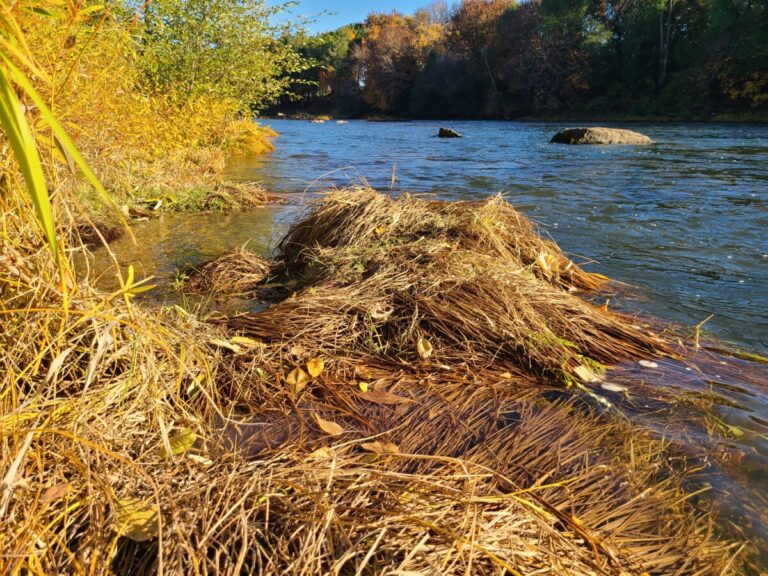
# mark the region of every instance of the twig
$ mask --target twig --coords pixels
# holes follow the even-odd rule
[[[19,452],[7,472],[2,482],[2,503],[0,506],[0,521],[4,517],[9,504],[17,474],[25,455],[31,444],[34,435],[34,431],[29,431]]]
[[[714,317],[714,314],[710,314],[707,318],[695,326],[694,333],[694,343],[696,350],[700,349],[700,332],[703,325]]]

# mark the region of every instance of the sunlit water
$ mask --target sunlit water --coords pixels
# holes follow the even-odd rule
[[[280,134],[277,151],[267,157],[239,159],[230,164],[232,178],[260,182],[269,190],[283,194],[288,204],[240,214],[218,215],[167,215],[134,228],[141,241],[138,249],[121,240],[114,245],[122,264],[133,263],[141,272],[171,283],[176,271],[245,244],[267,254],[310,197],[324,188],[366,182],[379,189],[433,194],[443,199],[466,199],[501,193],[533,219],[577,261],[590,261],[586,268],[632,285],[630,295],[617,304],[623,308],[692,327],[713,315],[703,328],[709,335],[760,354],[768,356],[768,125],[654,124],[628,126],[649,135],[656,143],[649,146],[567,146],[548,143],[561,124],[492,122],[313,123],[297,121],[270,121]],[[661,362],[657,373],[636,366],[626,368],[614,377],[625,384],[663,380],[674,392],[712,399],[716,427],[733,427],[733,437],[715,449],[727,453],[726,475],[711,477],[725,520],[741,527],[758,548],[768,549],[768,368],[732,359],[706,360],[703,374],[674,362]],[[706,443],[707,430],[697,425],[679,430],[670,424],[675,412],[636,397],[628,399],[606,392],[607,397],[619,404],[639,422],[682,443]],[[446,124],[464,134],[462,140],[437,139],[439,126]],[[239,309],[255,306],[250,302],[238,302]]]

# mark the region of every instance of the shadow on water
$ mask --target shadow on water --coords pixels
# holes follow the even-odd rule
[[[153,275],[161,286],[172,286],[179,271],[246,244],[250,250],[266,256],[307,202],[301,192],[360,183],[362,174],[374,187],[389,189],[394,170],[396,191],[428,192],[444,199],[464,199],[501,191],[578,261],[595,258],[588,268],[632,285],[620,296],[619,309],[693,326],[714,314],[706,326],[712,336],[765,355],[768,348],[768,239],[765,231],[768,200],[768,126],[668,125],[632,126],[650,135],[658,144],[646,147],[563,147],[547,143],[560,124],[451,123],[467,137],[451,143],[432,138],[439,125],[433,122],[316,124],[276,120],[272,126],[282,134],[277,151],[269,157],[241,160],[230,165],[233,178],[260,181],[273,192],[291,193],[292,204],[233,214],[196,215],[168,214],[136,226],[137,247],[124,238],[112,246],[123,267],[133,263],[138,275]],[[748,541],[754,554],[753,574],[768,570],[768,366],[700,350],[683,361],[657,361],[653,367],[634,364],[615,367],[607,375],[613,389],[596,389],[634,423],[664,438],[683,456],[699,463],[700,471],[692,476],[693,486],[709,488],[699,498],[717,507],[721,528]],[[259,309],[264,304],[243,299],[214,303],[218,309],[229,312]],[[109,261],[102,253],[92,263],[108,288],[114,286]],[[149,297],[162,304],[181,302],[179,294],[164,289]]]

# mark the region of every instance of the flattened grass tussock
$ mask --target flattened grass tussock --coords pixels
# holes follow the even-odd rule
[[[255,316],[233,318],[231,326],[274,342],[292,339],[306,347],[351,357],[373,355],[410,363],[426,355],[418,343],[427,343],[442,363],[483,367],[494,365],[515,372],[560,379],[569,383],[599,369],[600,364],[672,353],[664,341],[629,318],[596,307],[575,294],[579,290],[597,290],[606,280],[586,272],[574,263],[552,242],[541,238],[531,223],[499,197],[479,202],[438,202],[405,195],[396,199],[365,189],[330,193],[321,199],[305,219],[293,226],[279,246],[279,257],[298,286],[295,296]]]
[[[594,307],[578,293],[599,289],[605,280],[582,270],[501,199],[455,205],[405,196],[397,200],[366,189],[339,191],[322,198],[282,241],[276,263],[240,253],[206,264],[188,281],[188,289],[249,293],[280,283],[287,296],[262,312],[207,324],[179,307],[156,309],[135,300],[150,285],[116,266],[120,289],[101,292],[88,270],[74,274],[75,257],[110,230],[82,225],[88,200],[50,134],[50,125],[5,86],[3,136],[26,145],[0,148],[0,426],[0,574],[161,574],[434,575],[709,575],[739,573],[739,545],[714,534],[713,518],[688,488],[697,469],[670,446],[574,391],[616,361],[672,355],[669,345],[635,320]],[[232,104],[201,96],[179,106],[172,96],[134,94],[131,59],[118,57],[126,32],[96,6],[51,11],[19,5],[19,10],[3,8],[1,50],[39,81],[42,94],[77,128],[75,141],[128,211],[155,206],[180,185],[196,190],[173,204],[213,210],[243,196],[218,180],[224,150],[270,146],[263,133],[246,120],[232,122]],[[69,82],[46,83],[63,69]],[[14,74],[15,89],[24,88],[24,75]],[[51,57],[25,53],[30,45]]]
[[[247,294],[261,287],[274,271],[275,264],[246,250],[242,249],[204,263],[190,272],[184,284],[184,290],[193,293],[217,292],[225,294]]]

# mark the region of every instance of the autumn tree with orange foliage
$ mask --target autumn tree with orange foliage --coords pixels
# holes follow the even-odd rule
[[[390,13],[374,13],[369,15],[365,23],[367,34],[353,56],[363,73],[365,87],[363,93],[366,102],[382,111],[401,110],[408,106],[411,88],[416,77],[423,68],[430,50],[442,41],[444,29],[441,23],[432,21],[427,11],[419,11],[413,16],[406,16],[401,13],[394,11]]]
[[[720,112],[749,115],[753,119],[768,118],[768,6],[764,0],[745,3],[732,0],[542,0],[461,0],[451,6],[439,0],[410,16],[397,12],[371,14],[360,27],[361,34],[346,46],[346,64],[320,79],[325,86],[342,81],[350,89],[324,98],[328,110],[354,110],[361,115],[366,113],[416,117],[508,118],[570,113],[591,114],[672,115],[699,120]]]

